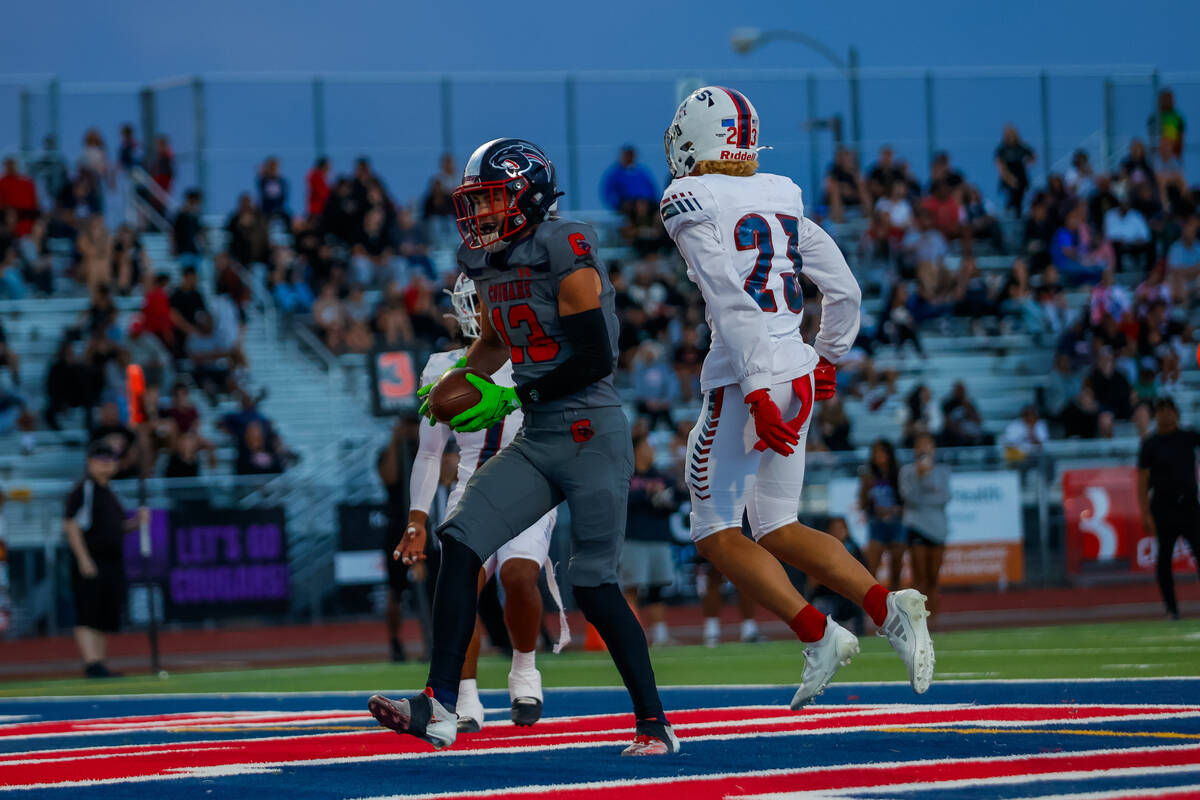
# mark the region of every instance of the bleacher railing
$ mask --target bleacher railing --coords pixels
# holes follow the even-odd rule
[[[319,154],[331,157],[336,173],[348,172],[353,159],[365,154],[401,202],[420,199],[441,153],[453,153],[459,166],[478,143],[510,132],[534,139],[547,148],[559,167],[565,207],[574,211],[599,207],[598,181],[622,144],[632,144],[662,180],[667,176],[661,157],[661,133],[682,93],[705,83],[735,84],[753,99],[763,120],[762,142],[775,148],[763,157],[772,170],[794,176],[812,196],[834,152],[836,132],[849,127],[830,123],[850,118],[846,73],[829,69],[730,69],[713,70],[499,73],[240,73],[185,76],[143,84],[65,82],[53,76],[1,76],[0,146],[33,160],[45,135],[55,135],[70,164],[75,162],[85,130],[97,127],[114,147],[118,125],[134,122],[147,149],[161,135],[168,137],[176,159],[175,194],[188,185],[203,189],[210,211],[232,209],[237,193],[254,190],[255,170],[267,154],[278,155],[291,186],[292,211],[302,208],[305,172]],[[891,144],[922,178],[934,153],[943,149],[986,196],[998,193],[993,156],[1003,125],[1013,123],[1039,156],[1033,171],[1035,183],[1062,166],[1077,147],[1089,149],[1094,165],[1111,166],[1121,159],[1131,137],[1150,138],[1158,89],[1170,86],[1184,115],[1200,110],[1200,72],[1160,72],[1152,66],[1100,65],[1073,67],[862,68],[857,70],[861,111],[861,140],[844,142],[859,149],[865,167],[882,144]],[[1200,158],[1184,158],[1192,183],[1200,178]]]

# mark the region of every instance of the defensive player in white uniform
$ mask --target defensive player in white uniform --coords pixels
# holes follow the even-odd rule
[[[554,508],[519,535],[504,545],[486,562],[480,576],[480,587],[497,572],[505,594],[505,621],[513,643],[512,667],[507,679],[514,724],[531,726],[540,718],[543,701],[541,677],[535,665],[536,646],[544,611],[537,577],[544,563],[547,568],[548,584],[560,610],[560,639],[553,650],[558,653],[569,641],[569,631],[548,553],[557,515]],[[447,502],[447,510],[456,507],[472,474],[481,464],[511,442],[523,423],[519,409],[489,429],[469,433],[455,432],[446,424],[421,425],[419,447],[410,478],[410,515],[405,535],[393,556],[410,564],[424,557],[428,512],[437,488],[441,456],[452,434],[460,451],[457,482]],[[458,731],[478,731],[484,719],[476,681],[480,636],[477,628],[464,664],[457,702]],[[463,335],[471,340],[478,338],[480,331],[474,283],[460,274],[450,298]],[[433,383],[444,373],[455,366],[466,353],[466,347],[431,355],[421,375],[421,386]],[[501,384],[513,384],[511,361],[504,364],[492,377]]]
[[[814,401],[833,396],[836,378],[835,363],[849,350],[859,327],[860,289],[839,249],[825,231],[804,217],[800,189],[787,177],[757,172],[759,120],[753,105],[738,91],[712,85],[693,92],[681,103],[664,139],[673,181],[665,191],[660,211],[666,227],[687,263],[689,277],[702,289],[713,339],[700,376],[704,400],[700,418],[689,438],[687,477],[692,501],[691,534],[699,551],[736,585],[789,624],[807,647],[802,682],[791,704],[796,709],[812,700],[859,649],[856,637],[807,603],[791,583],[779,561],[790,563],[864,608],[904,661],[916,693],[927,689],[933,674],[934,654],[926,623],[925,598],[913,589],[889,594],[834,537],[798,523],[797,514],[805,467],[805,441]],[[800,337],[803,297],[798,278],[803,272],[823,293],[821,327],[811,347]],[[740,533],[744,510],[748,517],[754,541]]]

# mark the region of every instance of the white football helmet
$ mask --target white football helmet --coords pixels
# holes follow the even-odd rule
[[[478,305],[477,301],[478,297],[474,283],[464,274],[460,274],[457,279],[453,288],[449,293],[454,313],[464,337],[471,339],[478,339],[481,334]]]
[[[746,97],[736,90],[717,86],[707,86],[690,93],[679,106],[672,122],[665,132],[664,143],[669,167],[674,177],[679,178],[689,175],[697,162],[708,160],[747,161],[757,159],[758,147],[759,118],[754,107]]]

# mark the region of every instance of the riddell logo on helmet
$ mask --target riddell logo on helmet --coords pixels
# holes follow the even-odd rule
[[[723,150],[720,154],[720,160],[747,161],[756,159],[756,153],[749,151],[727,151]]]

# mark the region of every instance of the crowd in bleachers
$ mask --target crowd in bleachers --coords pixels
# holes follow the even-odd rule
[[[868,291],[860,337],[839,371],[840,398],[824,403],[814,418],[810,448],[842,450],[857,444],[847,401],[897,417],[896,445],[929,431],[945,446],[992,444],[1000,431],[988,427],[966,381],[939,398],[925,385],[898,389],[896,359],[931,357],[922,341],[932,333],[1027,334],[1058,354],[1054,368],[1026,411],[998,437],[1009,450],[1029,449],[1046,437],[1103,437],[1149,426],[1148,402],[1174,391],[1194,333],[1187,317],[1200,298],[1199,194],[1182,180],[1182,124],[1150,129],[1151,148],[1135,139],[1114,169],[1094,167],[1087,151],[1076,152],[1069,169],[1038,184],[1033,167],[1041,156],[1009,125],[995,151],[996,174],[966,176],[941,152],[923,177],[889,146],[863,171],[853,150],[840,147],[822,185],[809,189],[806,213],[836,236]],[[160,395],[199,392],[212,402],[252,401],[242,337],[252,284],[261,284],[279,311],[308,325],[333,354],[365,353],[377,348],[440,349],[457,335],[443,290],[453,283],[452,258],[442,257],[458,242],[450,193],[459,181],[453,157],[446,155],[410,204],[401,203],[365,156],[343,173],[325,156],[316,160],[305,179],[302,197],[295,197],[274,156],[265,159],[219,230],[206,229],[205,198],[188,188],[175,209],[161,202],[174,188],[174,156],[164,138],[146,155],[126,125],[112,161],[98,132],[89,130],[78,164],[69,167],[52,142],[26,167],[6,158],[0,180],[0,298],[58,294],[65,285],[90,297],[87,314],[67,332],[45,382],[44,402],[29,402],[38,378],[19,375],[16,359],[0,345],[0,431],[35,425],[30,409],[42,408],[41,423],[56,428],[64,411],[83,407],[89,429],[108,426],[113,410],[126,419],[120,369],[131,360],[145,365]],[[627,146],[603,177],[598,197],[613,215],[602,223],[602,251],[618,296],[621,385],[645,427],[679,433],[692,423],[708,336],[701,296],[689,280],[656,212],[662,184]],[[147,451],[129,461],[162,472],[169,461],[178,473],[212,445],[181,427],[172,402],[146,410],[153,432],[133,436]],[[272,465],[259,446],[286,460],[270,425],[229,425],[238,447],[238,471]],[[152,265],[139,238],[152,210],[169,217],[171,251],[182,270],[176,277]],[[117,325],[114,298],[141,293],[141,312],[123,329]],[[819,325],[820,297],[806,284],[805,332]],[[1152,120],[1179,114],[1166,91]],[[158,190],[138,189],[129,178],[142,168]],[[211,265],[209,292],[198,286],[200,265]],[[131,192],[150,206],[144,213],[129,213]],[[1088,291],[1082,310],[1068,301]]]

